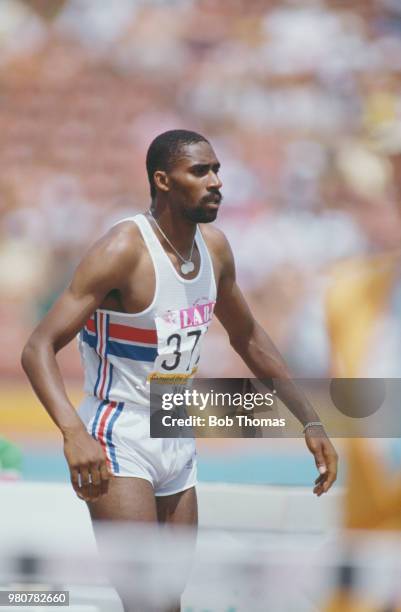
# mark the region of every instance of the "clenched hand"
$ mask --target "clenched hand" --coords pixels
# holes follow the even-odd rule
[[[69,466],[72,485],[79,498],[88,501],[93,501],[108,491],[109,478],[109,474],[106,461],[106,457],[100,444],[90,436],[84,428],[72,432],[64,435],[64,453]]]

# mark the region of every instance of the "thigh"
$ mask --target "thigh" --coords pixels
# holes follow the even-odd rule
[[[157,512],[159,523],[163,523],[170,533],[167,548],[164,553],[170,558],[170,563],[174,568],[174,575],[180,579],[176,581],[177,596],[175,605],[171,604],[166,610],[173,612],[179,612],[181,609],[179,603],[181,594],[184,590],[190,575],[196,544],[198,517],[198,512],[196,490],[195,486],[176,494],[156,497]]]
[[[149,481],[140,478],[110,476],[108,494],[102,496],[96,501],[87,503],[91,516],[103,569],[116,589],[122,601],[125,612],[153,612],[156,608],[153,604],[153,590],[149,580],[153,575],[152,563],[159,558],[157,543],[158,532],[157,513],[153,487]],[[154,559],[146,554],[149,549],[156,551]],[[110,526],[109,521],[118,523]]]
[[[150,482],[142,478],[130,477],[122,477],[110,476],[108,493],[100,497],[95,501],[87,502],[90,514],[93,521],[105,520],[112,521],[127,521],[150,522],[156,522],[158,518],[156,505],[153,487]]]
[[[157,514],[159,522],[180,525],[192,526],[196,529],[198,522],[198,511],[196,490],[194,486],[177,494],[156,497]]]

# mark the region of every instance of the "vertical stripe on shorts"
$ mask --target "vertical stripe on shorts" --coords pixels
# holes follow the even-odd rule
[[[106,400],[99,404],[92,427],[92,436],[99,441],[105,453],[108,465],[116,475],[120,470],[116,456],[115,447],[112,438],[114,424],[122,412],[124,405],[123,401],[118,403],[114,401],[110,402]]]

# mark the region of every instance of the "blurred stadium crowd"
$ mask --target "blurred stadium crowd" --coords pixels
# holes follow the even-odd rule
[[[0,285],[3,297],[0,308],[0,330],[4,348],[0,361],[1,375],[18,375],[18,354],[26,335],[68,281],[77,262],[91,241],[117,220],[148,208],[149,194],[144,161],[148,144],[157,133],[175,127],[194,129],[209,137],[222,163],[224,203],[217,223],[230,239],[235,254],[239,281],[255,314],[281,348],[298,376],[323,376],[332,374],[401,376],[401,289],[398,253],[401,235],[401,5],[400,0],[169,0],[119,0],[115,2],[92,0],[1,0],[0,11]],[[236,376],[243,371],[216,324],[208,340],[209,349],[201,367],[203,376]],[[72,352],[65,365],[71,376],[79,372],[79,362]],[[369,337],[376,319],[379,343]]]

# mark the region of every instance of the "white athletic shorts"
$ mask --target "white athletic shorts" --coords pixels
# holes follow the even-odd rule
[[[167,496],[183,491],[196,485],[197,481],[197,473],[195,439],[191,438],[172,438],[168,439],[150,438],[150,412],[148,407],[122,402],[102,401],[93,396],[87,396],[79,407],[78,412],[88,431],[102,446],[106,455],[109,469],[115,476],[144,478],[152,484],[156,496]]]

